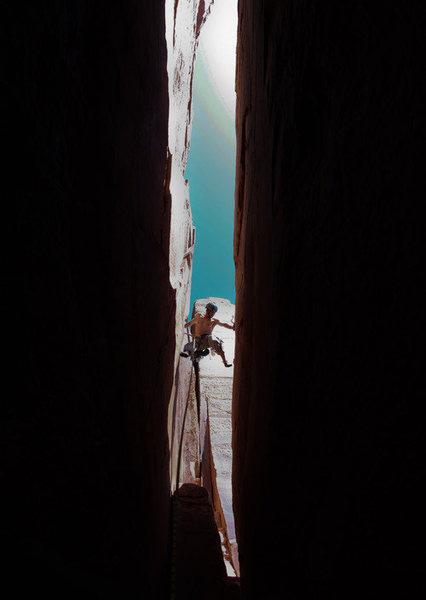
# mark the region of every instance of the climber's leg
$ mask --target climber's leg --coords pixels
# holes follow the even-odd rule
[[[233,363],[228,363],[225,356],[222,346],[217,340],[211,339],[211,346],[220,357],[221,357],[225,367],[231,367]]]
[[[192,357],[193,351],[193,342],[188,342],[184,347],[182,353],[181,351],[180,356],[187,358],[188,357]]]

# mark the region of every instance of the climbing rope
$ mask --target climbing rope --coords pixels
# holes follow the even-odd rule
[[[189,403],[191,388],[193,372],[195,369],[195,360],[192,358],[192,366],[188,390],[180,436],[178,454],[178,458],[175,493],[172,499],[172,530],[171,541],[172,545],[171,552],[171,570],[170,593],[170,599],[175,600],[176,588],[176,564],[177,542],[178,501],[181,461],[183,441],[186,418]],[[192,357],[194,356],[195,348],[195,340],[193,337],[193,350]],[[188,337],[188,341],[191,342],[189,331],[187,331]]]

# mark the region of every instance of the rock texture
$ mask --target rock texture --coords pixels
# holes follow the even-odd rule
[[[391,591],[407,598],[408,588],[423,571],[424,501],[419,484],[425,474],[419,458],[423,435],[418,406],[425,396],[420,328],[424,281],[420,257],[424,251],[424,224],[419,214],[418,199],[425,197],[421,161],[424,150],[424,63],[421,45],[424,28],[424,8],[418,3],[359,3],[240,0],[239,7],[239,33],[237,66],[237,173],[235,243],[237,294],[236,310],[237,332],[233,419],[233,480],[235,517],[240,556],[242,594],[244,598],[338,598],[383,596]]]
[[[185,320],[188,314],[191,288],[192,265],[195,240],[195,229],[192,223],[188,181],[184,177],[189,151],[192,122],[192,83],[196,52],[200,30],[210,11],[213,0],[166,0],[166,25],[168,84],[169,98],[168,141],[168,168],[166,184],[166,194],[171,207],[171,221],[169,254],[170,268],[170,281],[176,297],[176,319],[175,334],[176,340],[174,362],[176,378],[180,351],[183,341]],[[177,454],[171,447],[170,474],[173,490],[175,486],[177,470]],[[168,428],[170,440],[174,425],[172,416],[175,412],[174,401],[176,390],[174,386],[169,409]]]
[[[1,535],[8,560],[4,572],[12,578],[11,594],[22,598],[27,591],[48,598],[163,598],[169,581],[169,455],[166,414],[172,389],[175,339],[175,301],[169,275],[170,202],[163,189],[167,175],[168,95],[164,3],[150,0],[102,4],[83,1],[75,3],[9,3],[2,13],[2,87],[1,136],[3,163],[2,196],[8,210],[3,219],[3,299],[6,318],[2,331],[7,356],[2,365],[2,405],[7,418],[1,429],[6,440],[6,531]]]
[[[174,580],[172,590],[178,600],[195,600],[201,597],[206,600],[214,600],[225,597],[227,582],[226,572],[220,549],[220,540],[207,490],[199,485],[185,483],[175,494],[173,506],[173,533],[175,540]]]
[[[182,483],[199,483],[199,428],[196,393],[195,394],[196,377],[190,360],[179,360],[174,386],[175,395],[172,399],[173,412],[171,416],[172,427],[170,437],[173,471],[173,485],[176,490]]]

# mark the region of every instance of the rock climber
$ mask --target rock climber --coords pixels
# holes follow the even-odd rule
[[[179,354],[184,357],[188,357],[193,355],[197,358],[208,353],[208,348],[212,348],[221,357],[225,367],[231,367],[232,363],[227,362],[221,343],[212,337],[212,330],[218,325],[235,331],[235,324],[231,325],[222,322],[217,319],[213,318],[218,309],[217,306],[209,302],[206,306],[206,311],[204,316],[198,314],[190,321],[185,324],[186,329],[194,324],[195,353],[193,349],[193,342],[185,344],[184,351]]]

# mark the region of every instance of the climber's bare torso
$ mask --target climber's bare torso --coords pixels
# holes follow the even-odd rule
[[[230,329],[234,329],[234,326],[222,322],[217,319],[212,318],[210,310],[206,310],[206,316],[201,316],[200,314],[196,314],[192,320],[186,324],[187,327],[194,326],[193,334],[196,337],[207,334],[210,335],[215,327],[217,325],[225,327]]]
[[[197,314],[188,324],[188,326],[194,325],[193,331],[195,338],[205,334],[211,334],[216,325],[222,325],[222,323],[216,319],[211,318]]]

